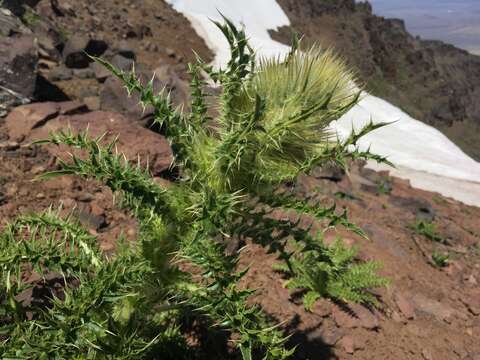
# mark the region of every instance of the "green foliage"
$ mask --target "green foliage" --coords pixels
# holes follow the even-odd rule
[[[24,7],[25,11],[26,12],[22,15],[21,19],[24,24],[28,26],[34,26],[40,21],[40,17],[34,10],[29,7]],[[1,7],[1,3],[0,5]]]
[[[45,337],[43,343],[16,344],[27,339],[26,332],[37,328],[37,322],[27,321],[22,316],[7,319],[6,344],[38,354],[48,352],[47,357],[62,358],[65,351],[75,351],[81,358],[146,358],[148,351],[155,351],[155,357],[165,357],[169,347],[161,344],[185,344],[177,323],[181,314],[187,312],[201,317],[211,325],[228,331],[243,358],[284,359],[294,352],[284,348],[285,338],[280,330],[269,324],[261,309],[248,303],[252,290],[240,287],[239,282],[249,269],[238,269],[239,254],[225,255],[225,240],[234,237],[249,239],[266,247],[278,255],[279,265],[289,277],[287,287],[305,291],[304,302],[308,310],[320,296],[338,300],[373,303],[375,299],[368,291],[371,287],[384,286],[387,281],[376,274],[378,263],[355,261],[356,249],[344,246],[340,239],[330,246],[324,245],[321,233],[312,235],[312,225],[317,222],[326,230],[340,225],[364,237],[363,231],[348,220],[346,209],[339,212],[334,204],[326,206],[311,199],[298,199],[294,194],[277,192],[279,186],[286,181],[294,181],[300,173],[308,173],[315,167],[334,163],[346,169],[349,160],[368,159],[389,163],[386,159],[358,148],[357,143],[362,136],[384,125],[371,123],[342,141],[330,130],[330,124],[357,103],[360,93],[353,88],[354,78],[339,58],[316,47],[305,53],[300,53],[295,46],[285,59],[262,59],[257,63],[244,33],[227,20],[217,24],[231,46],[231,59],[225,69],[216,70],[200,61],[190,66],[192,97],[191,114],[184,114],[174,107],[167,93],[154,94],[152,81],[143,85],[133,72],[119,71],[103,60],[97,59],[125,84],[127,91],[139,93],[142,106],[153,105],[156,124],[161,126],[175,154],[173,165],[179,169],[178,179],[169,186],[161,186],[151,178],[148,171],[130,163],[116,151],[115,142],[105,144],[103,138],[90,139],[87,133],[58,132],[40,143],[63,144],[82,150],[88,156],[71,155],[71,161],[59,161],[61,170],[45,174],[43,178],[67,174],[96,179],[106,184],[121,198],[121,203],[139,220],[140,232],[137,244],[126,248],[112,259],[103,258],[94,245],[94,241],[75,226],[62,222],[55,235],[72,242],[72,246],[57,246],[54,240],[45,242],[51,247],[44,251],[38,236],[19,243],[20,247],[40,246],[31,254],[12,262],[18,252],[11,240],[4,245],[10,257],[3,264],[2,276],[7,294],[4,307],[18,313],[17,295],[26,285],[18,284],[23,265],[35,265],[38,271],[57,271],[66,279],[77,278],[80,285],[74,289],[64,286],[65,301],[52,297],[54,305],[47,311],[38,311],[38,329],[52,329],[52,339]],[[222,88],[218,119],[209,119],[202,71]],[[67,305],[73,307],[76,316],[63,328]],[[23,228],[14,223],[4,236],[10,240],[12,230],[23,235]],[[275,210],[297,216],[279,219],[272,215]],[[299,226],[302,219],[312,223],[307,228]],[[70,258],[70,249],[76,249],[78,257]]]
[[[81,358],[85,359],[102,358],[107,354],[119,359],[135,359],[151,345],[163,343],[167,346],[178,330],[173,317],[160,316],[168,311],[168,284],[161,281],[156,271],[135,248],[121,247],[113,259],[105,259],[98,248],[96,239],[83,230],[80,225],[69,220],[62,220],[57,213],[50,211],[39,215],[24,216],[9,225],[0,237],[0,322],[0,358],[48,359]]]
[[[311,310],[315,300],[321,297],[327,297],[361,303],[371,303],[376,304],[376,298],[363,289],[386,286],[389,282],[384,278],[376,276],[376,271],[380,268],[380,264],[374,262],[356,263],[355,256],[358,250],[356,247],[347,248],[339,238],[332,245],[326,246],[319,235],[303,243],[295,242],[291,245],[296,249],[288,256],[287,265],[280,269],[291,276],[287,283],[287,288],[297,290],[305,290],[304,297],[304,305],[307,310]]]
[[[445,239],[440,235],[439,235],[437,231],[436,226],[433,222],[430,222],[422,220],[419,220],[414,223],[415,224],[409,225],[409,228],[416,232],[416,233],[436,242],[445,243]]]
[[[385,178],[378,181],[377,186],[377,192],[379,195],[390,194],[392,190],[392,186],[391,179],[389,178]]]
[[[450,257],[448,253],[443,254],[436,251],[435,250],[432,254],[432,259],[433,263],[435,266],[440,268],[445,267],[448,265]]]

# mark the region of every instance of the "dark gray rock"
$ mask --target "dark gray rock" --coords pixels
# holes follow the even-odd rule
[[[117,46],[116,53],[124,57],[129,59],[136,60],[136,56],[134,50],[130,47],[126,41],[121,41]]]
[[[108,45],[102,40],[89,39],[89,38],[82,36],[74,36],[67,41],[63,50],[63,58],[65,63],[67,67],[72,68],[87,68],[92,61],[87,55],[96,56],[101,56],[105,52],[108,47]]]
[[[11,36],[17,34],[26,34],[30,33],[29,29],[25,27],[21,21],[15,16],[13,14],[10,10],[4,8],[0,8],[0,36]]]
[[[103,55],[108,48],[108,44],[103,40],[95,39],[90,39],[85,50],[89,55],[94,56],[98,56],[96,57]]]
[[[1,6],[6,9],[10,10],[11,12],[17,16],[22,16],[25,12],[25,5],[30,7],[34,7],[39,1],[40,0],[2,0],[1,2]]]
[[[389,200],[392,205],[408,210],[415,214],[417,220],[425,221],[430,222],[434,220],[436,215],[436,212],[428,201],[418,198],[407,198],[395,196],[390,196]]]
[[[420,221],[432,222],[434,221],[436,216],[436,212],[430,204],[426,203],[425,205],[419,207],[416,212],[416,219]]]
[[[100,93],[101,105],[101,110],[116,111],[128,115],[136,120],[148,118],[153,112],[153,108],[147,107],[144,111],[139,104],[139,99],[138,95],[134,93],[128,96],[123,84],[119,80],[112,76],[107,79]],[[172,100],[175,105],[184,104],[188,97],[188,85],[180,79],[169,65],[164,65],[159,67],[154,71],[155,76],[153,84],[155,94],[165,88],[170,94]],[[142,83],[145,84],[152,79],[154,73],[144,68],[141,64],[135,67],[137,75]],[[123,70],[131,70],[125,66],[132,60],[121,57],[118,55],[112,59],[112,64]],[[120,60],[124,62],[123,65]]]
[[[100,82],[103,83],[108,77],[112,75],[111,72],[102,65],[97,62],[93,62],[92,64],[91,62],[90,68],[92,69],[96,79]]]
[[[314,177],[318,179],[322,179],[329,180],[335,182],[340,182],[345,176],[345,171],[338,166],[332,165],[330,165],[326,164],[328,165],[322,167],[318,167],[313,170],[311,174]]]
[[[22,96],[22,95],[0,85],[0,118],[5,117],[11,109],[19,105],[29,104],[30,100],[29,98]]]
[[[89,66],[90,60],[85,52],[89,39],[85,37],[78,36],[74,36],[67,41],[63,50],[63,58],[65,63],[67,67],[72,68],[85,68]]]
[[[116,68],[123,71],[131,71],[134,63],[134,60],[130,58],[125,57],[119,54],[117,54],[111,59],[110,63]]]
[[[68,68],[63,65],[59,65],[61,66],[56,67],[51,70],[50,71],[48,75],[49,80],[54,81],[70,80],[72,77],[72,70]]]
[[[20,35],[22,36],[6,37],[0,38],[0,116],[5,116],[9,109],[18,105],[27,103],[33,98],[35,90],[37,72],[38,54],[38,50],[33,36],[29,35]]]
[[[85,68],[83,69],[73,69],[73,75],[78,78],[83,79],[87,79],[96,77],[94,71],[90,68]]]
[[[10,89],[26,97],[31,97],[35,89],[35,82],[38,58],[38,50],[33,36],[26,35],[7,38],[0,38],[0,85]]]

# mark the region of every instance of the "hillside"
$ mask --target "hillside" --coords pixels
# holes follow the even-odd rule
[[[292,30],[303,35],[305,44],[318,43],[326,47],[333,47],[356,69],[367,90],[373,94],[381,97],[400,107],[413,117],[433,126],[440,130],[476,160],[480,160],[480,147],[477,136],[480,131],[480,108],[477,100],[480,93],[480,57],[468,53],[451,45],[436,41],[426,41],[413,36],[406,31],[404,23],[401,19],[386,19],[373,14],[370,4],[363,2],[357,3],[353,0],[340,0],[335,2],[324,0],[278,0],[291,22],[291,29],[284,28],[272,33],[272,37],[288,44]]]
[[[65,148],[30,144],[34,140],[46,137],[49,132],[69,127],[76,131],[88,129],[93,137],[106,133],[109,140],[119,135],[118,149],[130,160],[148,159],[149,171],[159,185],[173,184],[176,174],[169,167],[173,153],[160,128],[151,128],[152,109],[140,110],[137,97],[129,98],[118,81],[83,55],[87,48],[126,70],[134,63],[143,80],[150,80],[154,69],[157,75],[154,89],[167,88],[176,104],[184,104],[189,97],[187,63],[194,60],[192,49],[207,61],[213,60],[214,55],[186,18],[164,1],[99,0],[89,1],[24,1],[34,8],[20,9],[17,1],[5,1],[19,16],[0,9],[0,93],[6,116],[0,119],[0,230],[17,215],[40,211],[63,204],[62,214],[72,213],[92,235],[96,236],[103,254],[113,258],[119,247],[119,239],[135,242],[140,231],[138,222],[123,208],[115,204],[111,190],[97,181],[68,176],[41,181],[31,181],[42,172],[59,169],[54,157],[65,154]],[[330,244],[339,234],[348,246],[359,245],[358,260],[376,260],[383,264],[381,274],[391,279],[391,286],[374,291],[380,305],[375,308],[323,299],[308,313],[297,296],[284,287],[285,278],[272,267],[276,256],[251,239],[230,242],[228,250],[232,252],[242,249],[238,268],[250,267],[241,284],[257,290],[252,302],[260,306],[285,334],[291,334],[288,345],[298,349],[293,359],[366,359],[478,360],[480,356],[480,221],[480,208],[466,205],[436,193],[414,189],[407,181],[365,168],[364,162],[357,162],[348,174],[336,168],[318,168],[309,176],[301,176],[295,184],[285,184],[298,197],[329,205],[336,201],[339,209],[347,209],[352,221],[364,229],[369,240],[340,228],[326,232],[326,242]],[[326,7],[326,1],[295,0],[282,5],[296,29],[303,29],[307,41],[313,41],[324,21],[332,26],[325,36],[347,47],[344,51],[354,51],[335,24],[341,17],[346,31],[368,19],[376,29],[385,21],[372,16],[367,6],[354,7],[346,0],[343,6]],[[209,333],[198,319],[186,319],[187,343],[194,353],[189,359],[239,359],[241,354],[233,351],[226,332]],[[28,279],[34,284],[32,292],[20,294],[17,301],[26,307],[44,300],[45,284],[38,279]],[[365,60],[364,80],[368,82],[370,77],[384,81],[383,62],[373,65]],[[51,278],[55,290],[61,292],[62,280],[58,275]],[[282,38],[291,29],[284,29],[274,35]],[[390,45],[384,54],[393,54],[395,45]],[[433,44],[433,48],[450,49],[447,45]],[[390,30],[399,22],[386,21]],[[0,327],[4,325],[5,314],[0,313]],[[400,37],[408,36],[399,24]],[[288,217],[289,213],[279,213],[278,218]],[[366,60],[374,56],[365,50]],[[0,343],[7,337],[0,331]],[[412,44],[422,44],[419,40],[411,39]]]

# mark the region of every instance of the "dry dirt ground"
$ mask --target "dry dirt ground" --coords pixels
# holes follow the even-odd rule
[[[380,307],[369,309],[357,305],[333,303],[327,300],[320,301],[311,313],[305,312],[297,297],[283,287],[284,278],[271,268],[275,257],[257,245],[249,244],[243,253],[240,265],[249,265],[251,269],[244,280],[244,284],[258,290],[253,300],[260,304],[273,320],[281,323],[286,332],[292,335],[290,343],[297,346],[296,359],[370,359],[479,360],[480,354],[480,208],[470,207],[433,193],[412,189],[407,182],[365,169],[356,164],[348,176],[333,170],[317,171],[312,176],[300,178],[293,190],[298,194],[307,197],[315,197],[327,203],[337,200],[339,207],[347,207],[353,221],[365,230],[370,239],[366,240],[338,228],[348,245],[360,245],[359,258],[379,261],[384,265],[381,273],[391,279],[390,287],[377,291]],[[122,126],[113,127],[119,135],[143,134],[139,124],[115,113],[93,112],[70,103],[59,107],[34,104],[12,111],[6,120],[0,119],[0,227],[18,214],[44,210],[62,204],[65,212],[73,212],[91,232],[98,235],[102,249],[107,252],[114,252],[116,242],[121,235],[133,241],[137,230],[135,221],[115,206],[110,191],[100,184],[71,177],[58,178],[46,181],[33,181],[36,176],[56,166],[50,149],[28,145],[35,133],[66,122],[83,123],[83,116],[101,123],[112,118]],[[59,16],[51,10],[51,1],[43,1],[36,5],[39,12],[68,35],[76,31],[104,39],[109,45],[125,39],[141,62],[153,68],[160,58],[176,68],[180,77],[186,79],[185,62],[193,59],[190,49],[194,46],[206,59],[211,55],[183,17],[159,0],[148,0],[141,3],[123,0],[109,1],[61,2],[65,15]],[[162,175],[162,160],[170,156],[165,147],[151,146],[164,138],[151,132],[141,139],[150,156],[159,156],[158,175]],[[410,228],[418,220],[433,222],[441,241],[434,241]],[[74,77],[58,84],[70,98],[81,98],[76,90],[84,86]],[[445,267],[436,267],[431,257],[433,253],[449,254],[449,260]],[[225,352],[213,346],[202,358],[225,358]],[[152,35],[137,36],[144,24],[149,27]],[[125,142],[120,150],[136,152],[129,142]],[[94,79],[83,79],[100,88],[104,85]],[[24,131],[23,136],[13,139],[16,131]],[[333,239],[336,234],[330,231],[326,241]],[[136,33],[135,37],[128,35],[131,28]],[[49,67],[42,69],[48,77]],[[31,128],[31,119],[35,119],[36,124]]]

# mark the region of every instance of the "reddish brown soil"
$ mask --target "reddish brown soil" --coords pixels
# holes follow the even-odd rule
[[[195,53],[208,62],[212,57],[212,53],[207,47],[204,41],[194,32],[186,18],[182,14],[175,12],[166,2],[159,0],[145,0],[140,2],[132,0],[108,0],[74,1],[68,0],[60,2],[64,11],[63,16],[59,16],[53,11],[49,0],[44,0],[35,6],[40,15],[52,22],[59,31],[61,36],[67,39],[72,36],[82,35],[97,39],[106,41],[110,49],[119,48],[127,48],[133,50],[136,56],[136,61],[145,65],[150,69],[155,69],[161,64],[169,64],[174,66],[179,76],[183,78],[187,77],[187,64],[195,60]],[[97,93],[99,86],[94,79],[77,79],[73,81],[60,81],[56,83],[65,93],[73,98],[83,98],[86,92],[93,94]]]
[[[114,47],[122,43],[122,47],[128,47],[133,50],[137,56],[137,61],[144,63],[153,69],[159,61],[166,61],[172,64],[180,63],[185,65],[195,60],[194,51],[204,59],[209,60],[212,54],[203,41],[192,29],[187,19],[182,14],[175,12],[165,1],[151,0],[144,0],[140,2],[131,0],[100,1],[102,0],[76,1],[67,0],[59,2],[63,7],[68,9],[63,16],[58,16],[53,13],[48,1],[41,1],[37,6],[38,12],[50,19],[66,38],[75,35],[87,35],[92,38],[106,40],[109,45]]]
[[[480,351],[480,319],[478,315],[480,302],[478,283],[480,278],[479,221],[480,209],[466,206],[432,193],[412,189],[407,182],[392,178],[392,193],[380,195],[375,193],[375,189],[354,188],[359,185],[344,179],[339,183],[307,177],[301,180],[299,186],[307,195],[317,194],[332,201],[332,196],[326,195],[330,192],[343,192],[355,198],[350,200],[337,200],[338,204],[348,208],[353,221],[364,228],[371,239],[366,240],[340,230],[346,242],[360,245],[360,258],[379,261],[384,265],[381,273],[391,279],[391,286],[377,292],[382,306],[366,315],[365,308],[353,306],[350,319],[342,306],[329,301],[321,301],[312,313],[305,312],[301,306],[282,285],[282,277],[270,269],[275,259],[256,244],[249,246],[245,253],[243,265],[252,264],[246,281],[249,286],[258,289],[256,301],[278,321],[284,321],[286,329],[295,331],[292,342],[298,345],[298,358],[305,359],[319,358],[328,359],[474,359]],[[432,206],[439,234],[448,240],[448,245],[440,244],[414,233],[408,226],[416,221],[414,211],[403,204],[421,199]],[[447,268],[439,269],[432,264],[431,256],[434,251],[449,253],[451,259]],[[371,322],[379,326],[372,329]]]

